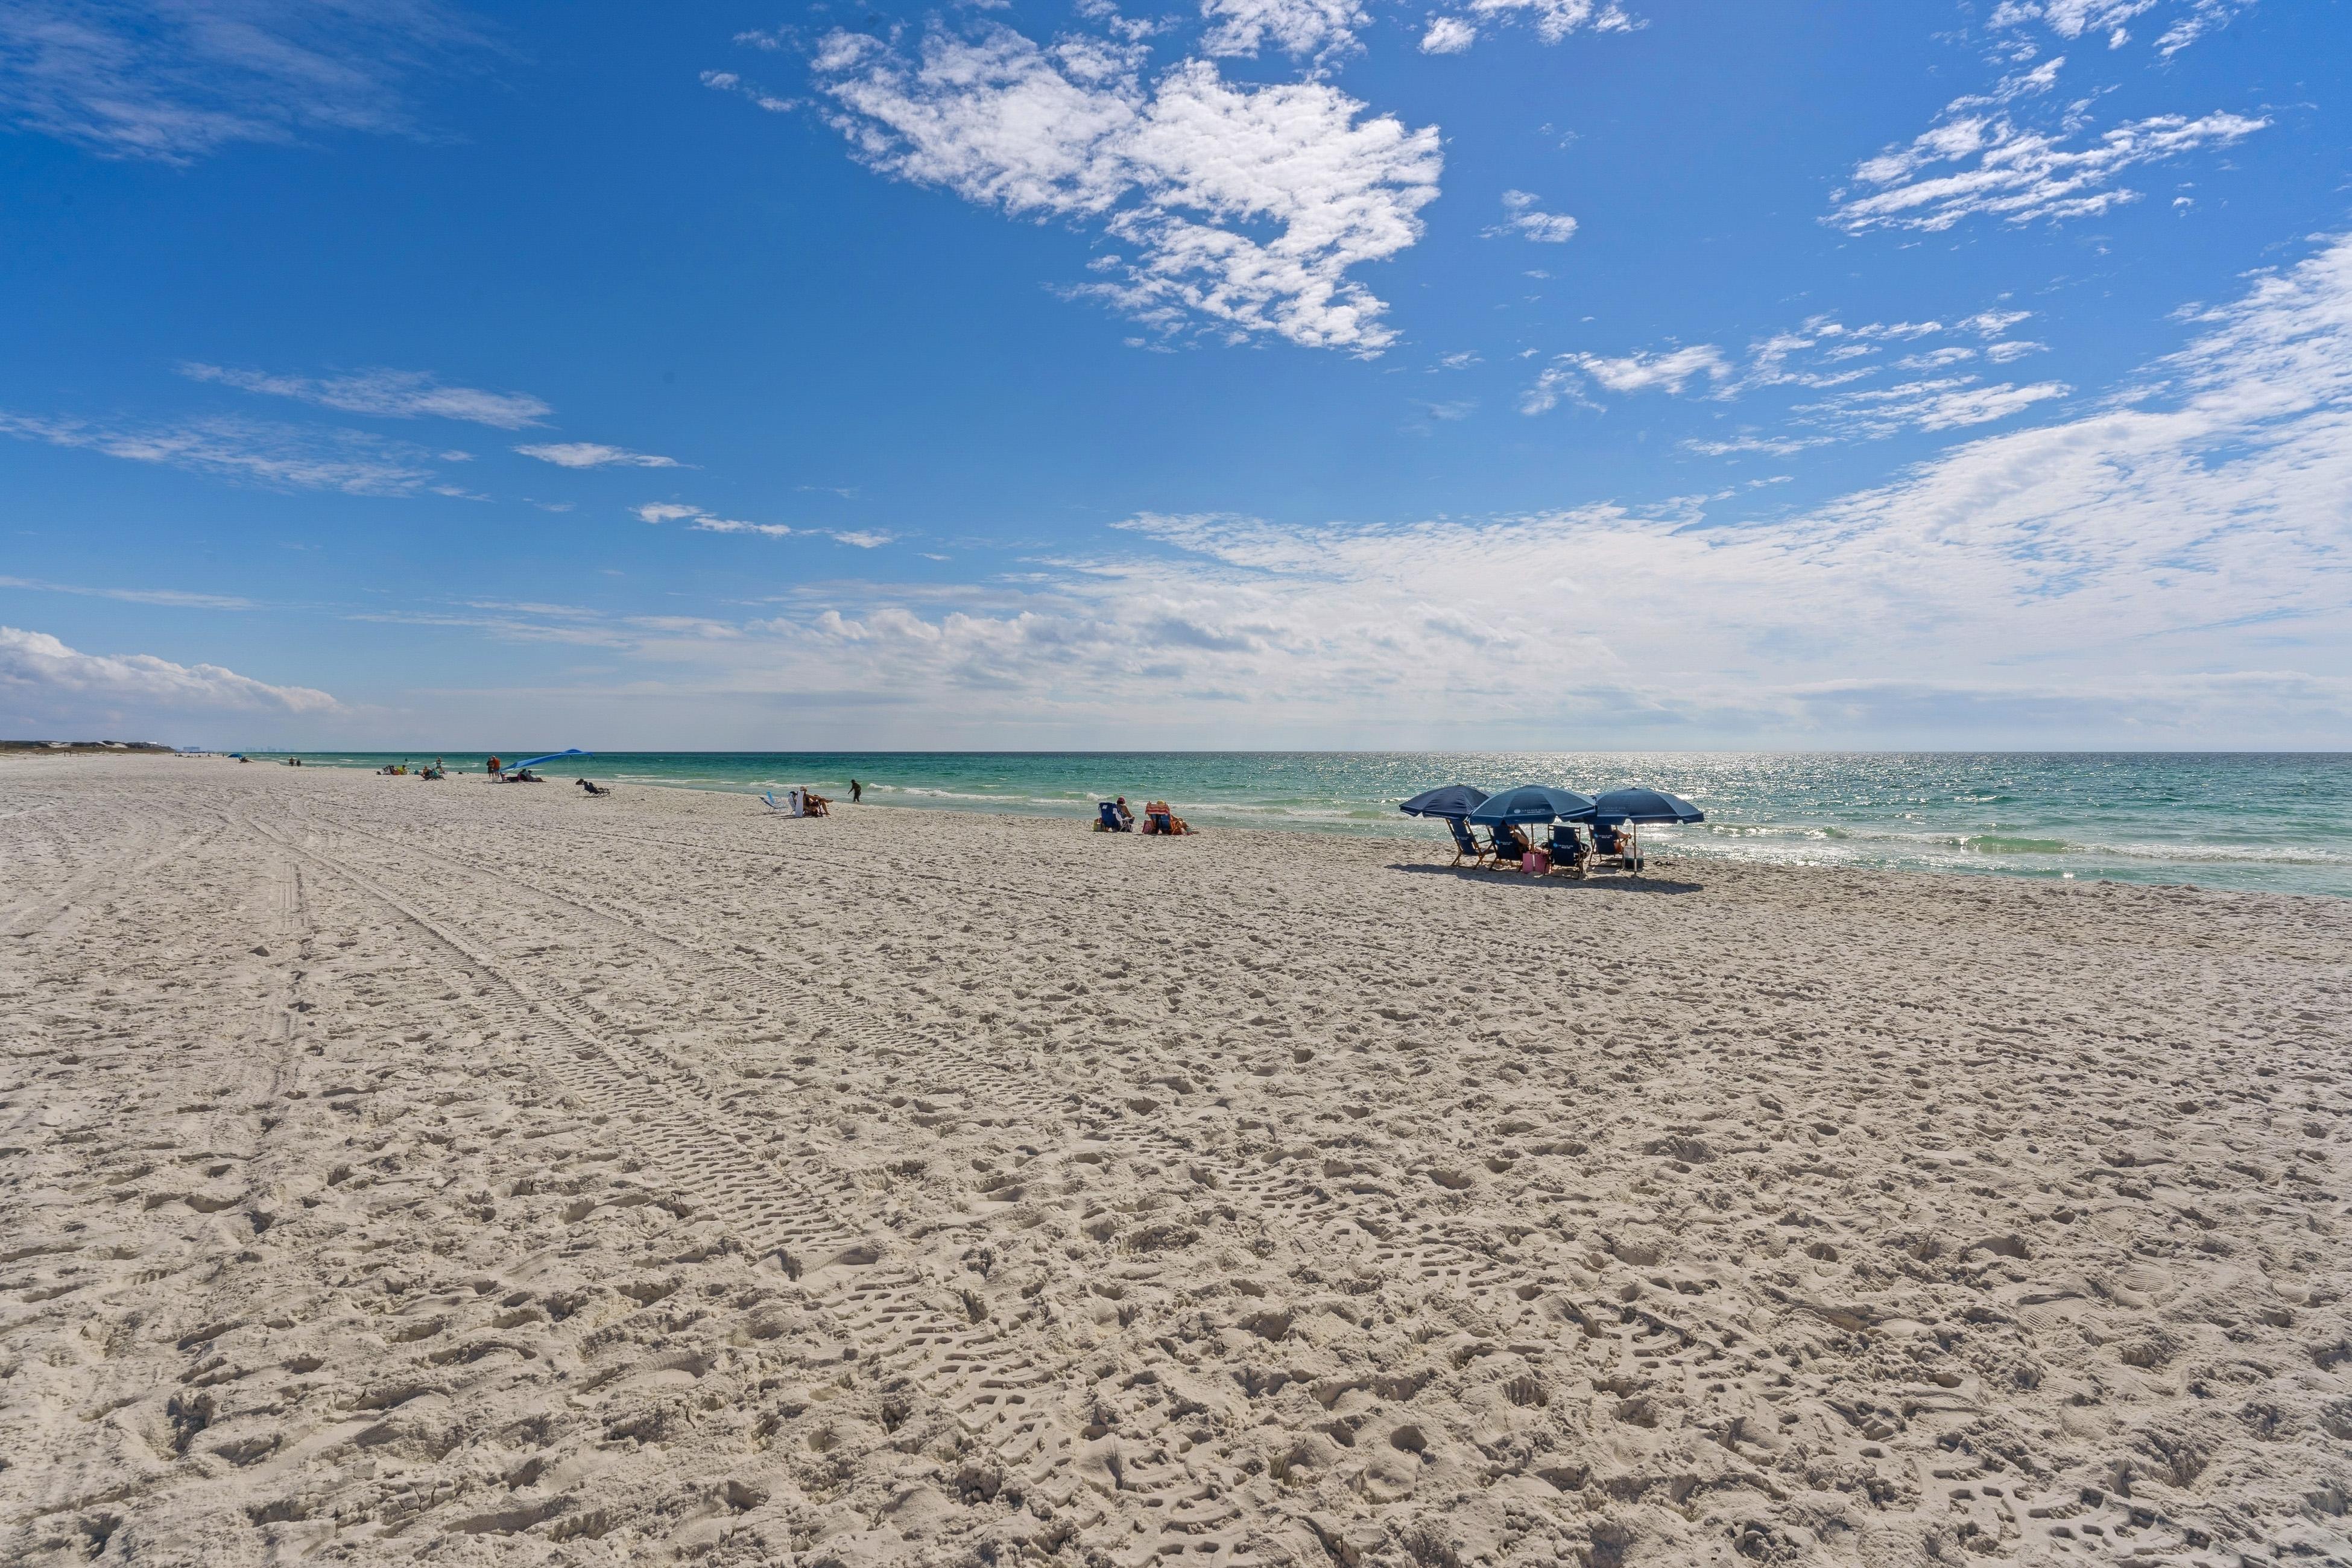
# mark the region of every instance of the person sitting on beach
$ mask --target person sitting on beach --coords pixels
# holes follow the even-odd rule
[[[1499,823],[1494,830],[1494,858],[1498,861],[1520,861],[1531,847],[1529,840],[1517,826],[1509,823]]]
[[[1116,797],[1114,804],[1114,812],[1121,824],[1124,831],[1131,832],[1135,831],[1134,816],[1123,795]]]
[[[1145,809],[1145,825],[1141,832],[1147,835],[1181,836],[1190,833],[1189,825],[1181,818],[1175,816],[1168,804],[1163,800],[1149,802]]]
[[[584,778],[578,778],[574,782],[591,796],[609,795],[612,792],[608,789]]]
[[[803,814],[812,816],[828,816],[831,801],[814,791],[803,789]]]
[[[532,773],[527,766],[514,771],[505,778],[505,782],[511,784],[537,784],[545,782],[542,777]]]

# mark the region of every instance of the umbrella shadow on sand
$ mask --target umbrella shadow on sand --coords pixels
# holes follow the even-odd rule
[[[1423,862],[1390,864],[1386,868],[1409,874],[1441,877],[1526,892],[1549,891],[1554,893],[1672,895],[1704,891],[1705,884],[1646,876],[1637,878],[1612,876],[1586,879],[1532,877],[1517,871],[1492,871]]]

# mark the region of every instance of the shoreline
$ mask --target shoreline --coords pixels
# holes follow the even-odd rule
[[[1706,866],[1767,867],[1789,869],[1967,878],[2061,887],[2105,885],[2327,900],[2352,899],[2352,886],[2342,891],[2226,887],[2193,880],[2113,874],[2114,867],[2096,872],[2026,869],[1964,864],[1913,865],[1853,865],[1826,860],[1738,853],[1715,847],[1716,837],[1694,830],[1654,827],[1643,830],[1660,848],[1649,856],[1654,864],[1671,857]],[[1344,826],[1319,827],[1291,823],[1234,822],[1221,819],[1222,807],[1189,807],[1202,831],[1289,834],[1318,843],[1340,840],[1422,845],[1450,856],[1450,842],[1439,835],[1416,833],[1411,825],[1373,819]],[[917,801],[867,800],[857,807],[1026,820],[1069,821],[1085,829],[1089,818],[1077,805],[1039,803],[1034,809],[988,802],[985,797],[971,796],[971,804],[938,805]],[[624,779],[622,788],[658,789],[758,799],[757,793],[734,784]],[[2201,756],[2336,756],[2340,753],[2188,753]],[[371,773],[364,764],[315,763],[332,772]],[[2137,755],[2142,753],[2054,753],[2051,756]],[[1928,840],[1961,849],[1966,842],[1932,838]],[[254,766],[283,766],[257,756]],[[448,783],[480,776],[473,773],[457,773]],[[1861,757],[1908,753],[1840,753]],[[1833,829],[1822,829],[1825,837],[1843,837]],[[846,808],[850,803],[841,798],[835,805]],[[1970,756],[1985,753],[1958,752],[1949,755]],[[299,753],[269,753],[272,758]]]

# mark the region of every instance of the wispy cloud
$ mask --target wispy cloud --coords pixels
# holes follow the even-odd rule
[[[1689,441],[1690,448],[1714,457],[1762,452],[1783,457],[1840,440],[1881,438],[1903,430],[1941,431],[1988,423],[2070,393],[2063,383],[1989,383],[1962,367],[1981,358],[2003,363],[2042,347],[1999,336],[2029,317],[2023,311],[1996,308],[1948,323],[1939,321],[1846,323],[1824,315],[1754,342],[1738,361],[1709,343],[1612,357],[1580,352],[1559,354],[1521,396],[1522,413],[1541,415],[1567,400],[1597,408],[1597,395],[1689,394],[1726,402],[1773,388],[1828,395],[1789,407],[1790,430]],[[1916,378],[1890,385],[1866,385],[1890,370],[1911,372]],[[1907,347],[1912,351],[1891,360],[1881,357],[1887,350]]]
[[[181,665],[152,655],[100,655],[79,652],[47,634],[0,625],[0,699],[45,715],[128,706],[148,713],[261,710],[297,714],[329,713],[340,706],[328,692],[302,687],[270,685],[213,664]]]
[[[162,606],[228,610],[245,610],[256,607],[254,601],[244,597],[176,590],[95,587],[54,583],[0,574],[0,588],[103,598],[121,602]]]
[[[1572,216],[1543,213],[1536,206],[1541,198],[1533,193],[1513,189],[1505,191],[1500,198],[1507,216],[1501,223],[1484,231],[1486,237],[1512,236],[1544,243],[1565,243],[1576,234],[1579,222]]]
[[[480,41],[455,15],[429,0],[215,0],[203,5],[147,5],[130,0],[13,0],[0,9],[0,116],[24,129],[61,139],[105,155],[185,163],[236,142],[287,142],[318,131],[417,135],[403,90],[406,79],[470,53]]]
[[[517,446],[514,449],[520,454],[568,468],[579,469],[614,466],[647,468],[676,468],[681,466],[674,458],[633,451],[598,443],[574,442]]]
[[[1411,130],[1320,81],[1229,84],[1207,60],[1185,60],[1147,85],[1139,50],[1076,37],[1043,47],[1012,30],[990,25],[969,37],[931,29],[910,62],[893,43],[845,31],[828,35],[813,61],[817,83],[836,107],[832,118],[861,161],[890,176],[941,186],[1015,216],[1090,222],[1133,254],[1107,254],[1098,264],[1112,279],[1076,288],[1168,331],[1201,325],[1238,336],[1269,332],[1303,345],[1375,353],[1393,341],[1382,301],[1349,276],[1350,268],[1398,254],[1421,237],[1420,208],[1436,196],[1443,157],[1435,127]]]
[[[803,106],[800,100],[778,96],[730,71],[705,70],[698,77],[702,85],[712,89],[742,97],[770,113],[785,113]],[[738,34],[734,40],[739,43],[752,43],[754,47],[772,48],[779,47],[770,36],[758,34]]]
[[[1880,438],[1908,429],[1934,432],[1994,422],[2041,403],[2067,396],[2072,388],[2062,383],[1981,384],[1972,376],[1949,376],[1842,393],[1818,403],[1797,405],[1801,422],[1829,428],[1834,436]]]
[[[2163,0],[2002,0],[1988,20],[1995,30],[2017,29],[2039,24],[2069,41],[2087,36],[2103,39],[2110,48],[2120,48],[2132,40],[2132,25],[2150,12],[2162,12],[2171,19],[2156,39],[2157,51],[2167,59],[2210,32],[2226,26],[2240,12],[2250,7],[2255,0],[2187,0],[2168,5]]]
[[[470,422],[511,430],[543,424],[553,411],[541,400],[527,394],[493,392],[442,384],[429,373],[380,368],[320,378],[278,374],[186,362],[178,370],[191,379],[258,394],[286,397],[349,413],[392,418],[436,417]]]
[[[1492,23],[1531,22],[1544,43],[1551,45],[1580,30],[1606,33],[1633,31],[1639,24],[1619,5],[1605,0],[1470,0],[1465,16],[1443,15],[1433,19],[1420,46],[1423,53],[1457,53],[1468,48],[1476,37],[1476,21]]]
[[[426,452],[360,432],[301,427],[238,419],[220,418],[139,426],[110,426],[73,418],[0,414],[0,433],[63,447],[86,449],[125,459],[175,467],[269,488],[335,490],[356,495],[411,495],[431,490],[460,495],[455,488],[438,484]]]
[[[685,522],[691,531],[780,538],[795,536],[830,538],[841,543],[863,549],[877,548],[893,542],[896,536],[877,531],[801,528],[777,523],[760,523],[716,516],[700,508],[679,503],[647,503],[631,509],[632,514],[649,524]]]
[[[2013,224],[2095,216],[2137,199],[2140,193],[2117,183],[2126,171],[2204,149],[2227,147],[2270,125],[2270,121],[2221,110],[2194,120],[2177,114],[2147,117],[2086,136],[2088,99],[2068,107],[2050,131],[2030,129],[2017,122],[2010,107],[2049,90],[2055,82],[2063,57],[2004,79],[1991,93],[1954,100],[1927,132],[1856,165],[1848,185],[1832,192],[1829,222],[1853,234],[1880,228],[1940,233],[1972,216],[1991,216]]]

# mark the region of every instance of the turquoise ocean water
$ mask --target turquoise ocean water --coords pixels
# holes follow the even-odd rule
[[[1286,829],[1437,841],[1444,827],[1402,816],[1395,803],[1427,786],[1460,781],[1492,789],[1524,782],[1548,782],[1591,792],[1637,783],[1683,795],[1708,814],[1704,826],[1645,831],[1653,853],[1795,864],[2176,883],[2241,889],[2352,896],[2352,753],[1648,753],[1500,752],[609,753],[550,775],[741,792],[802,784],[846,799],[851,777],[864,781],[866,804],[1089,817],[1096,800],[1123,794],[1133,803],[1164,796],[1197,827]],[[302,752],[306,763],[372,768],[424,755]],[[483,755],[451,753],[448,765],[478,772]]]

